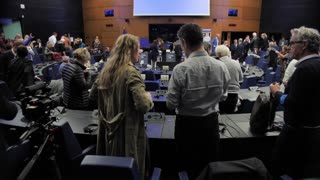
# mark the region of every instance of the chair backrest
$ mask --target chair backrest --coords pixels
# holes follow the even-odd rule
[[[72,160],[82,153],[82,149],[79,143],[70,126],[68,122],[63,120],[60,121],[54,124],[57,128],[58,126],[58,130],[55,135],[60,146],[61,153],[63,153],[62,156],[64,159],[69,161]]]
[[[160,82],[158,81],[150,81],[146,80],[145,83],[146,87],[145,90],[148,91],[157,91],[155,90],[160,89]]]
[[[146,76],[146,80],[152,81],[156,80],[156,78],[154,72],[151,70],[144,70],[144,72],[143,70],[141,74],[145,74]]]
[[[268,85],[269,85],[274,82],[275,82],[275,77],[276,79],[275,72],[271,72],[267,74],[266,73],[266,78],[265,78],[267,86]]]
[[[276,74],[275,73],[276,79],[274,79],[278,82],[280,82],[281,78],[281,66],[279,65],[278,64],[275,72]]]
[[[271,177],[267,170],[262,161],[256,158],[248,158],[250,159],[236,160],[235,161],[213,162],[209,163],[207,167],[202,171],[197,179],[198,180],[207,180],[211,179],[218,180],[231,180],[236,179],[257,180],[267,180],[271,179]]]
[[[253,56],[248,55],[245,60],[246,64],[250,64],[253,65],[254,64],[253,57]]]
[[[248,87],[252,86],[256,86],[257,82],[257,80],[256,76],[252,75],[250,76],[248,76],[244,77],[244,80],[240,87],[242,89],[248,88]]]
[[[267,69],[267,63],[265,59],[264,58],[260,58],[258,62],[257,66],[263,70],[265,73]]]
[[[102,156],[92,155],[87,155],[82,161],[80,166],[81,174],[81,179],[86,180],[101,180],[105,179],[112,180],[140,180],[141,178],[136,164],[133,158],[129,157]]]
[[[5,153],[6,160],[5,160],[1,158],[0,165],[1,171],[0,175],[0,179],[16,179],[17,177],[24,167],[26,159],[32,157],[33,151],[32,146],[30,140],[26,139],[22,143],[8,147],[5,152],[1,152],[1,153]]]

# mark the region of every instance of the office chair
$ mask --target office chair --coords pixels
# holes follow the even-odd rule
[[[105,179],[112,180],[141,180],[141,176],[138,170],[135,160],[131,157],[123,157],[109,156],[87,155],[83,160],[80,165],[81,173],[81,179],[86,180],[88,179],[93,180],[101,180]],[[161,169],[155,168],[151,176],[151,180],[159,180],[161,173]]]
[[[159,89],[160,89],[160,82],[155,80],[150,80],[152,81],[148,80],[145,80],[145,90],[148,91],[155,91]]]
[[[146,78],[145,80],[152,81],[156,80],[156,78],[154,72],[151,70],[145,70],[141,72],[141,74],[145,74]]]
[[[207,165],[196,179],[197,180],[236,180],[240,179],[251,180],[271,180],[272,178],[271,176],[264,165],[262,161],[254,157],[252,158],[244,159],[240,160],[228,161],[222,161],[212,162]],[[188,180],[188,176],[187,176],[186,172],[180,172],[179,174],[180,180]]]

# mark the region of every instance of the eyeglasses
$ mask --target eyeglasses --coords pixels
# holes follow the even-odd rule
[[[298,43],[304,43],[306,41],[290,41],[289,44],[290,46],[295,44]]]

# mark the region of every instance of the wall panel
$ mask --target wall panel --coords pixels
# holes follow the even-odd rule
[[[115,40],[122,32],[122,28],[125,27],[127,32],[147,39],[149,35],[148,28],[148,24],[171,24],[196,23],[207,29],[212,29],[213,34],[220,33],[223,31],[259,31],[260,16],[262,0],[211,0],[210,5],[210,17],[133,17],[133,0],[83,0],[83,20],[84,18],[86,40],[92,39],[95,35],[95,34],[100,35],[106,34],[102,40],[102,44],[105,46],[112,46]],[[228,17],[228,9],[239,9],[238,17]],[[104,17],[103,13],[105,9],[114,9],[114,17]],[[114,27],[105,27],[106,24],[112,24]],[[236,26],[229,26],[229,24],[236,24]],[[85,24],[90,23],[90,28]],[[130,22],[124,22],[127,18]],[[101,27],[97,24],[102,23]]]

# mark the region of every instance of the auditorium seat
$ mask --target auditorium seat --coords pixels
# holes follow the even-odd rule
[[[249,88],[251,86],[256,86],[257,84],[257,80],[256,76],[252,75],[244,77],[243,83],[241,84],[240,88],[243,89]]]
[[[240,160],[228,161],[222,161],[212,162],[207,165],[200,174],[197,179],[198,180],[234,180],[238,179],[253,180],[271,180],[272,178],[262,161],[257,158],[253,157],[253,158],[244,159]]]
[[[81,175],[80,179],[87,180],[101,180],[105,179],[112,180],[140,180],[142,179],[137,167],[135,160],[131,157],[123,157],[109,156],[87,155],[83,160],[80,167],[81,171]],[[151,180],[156,180],[160,178],[161,173],[161,169],[155,168],[151,177]]]
[[[145,70],[141,72],[141,74],[145,74],[146,76],[145,80],[153,81],[157,79],[156,78],[154,72],[151,70]]]
[[[267,69],[267,63],[265,59],[264,58],[260,58],[258,62],[257,66],[263,70],[265,73]]]
[[[253,56],[248,55],[245,60],[246,64],[250,64],[253,65],[254,63]]]
[[[146,85],[145,90],[148,91],[155,91],[159,89],[160,89],[160,82],[157,80],[150,81],[148,80],[143,81],[145,82],[145,87]]]

